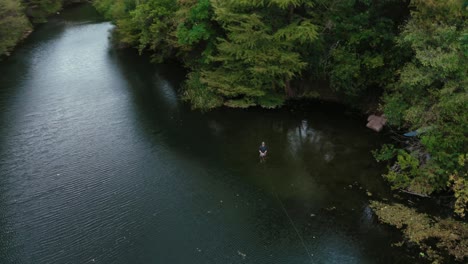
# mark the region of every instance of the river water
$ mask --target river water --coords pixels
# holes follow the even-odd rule
[[[390,246],[400,238],[397,233],[377,223],[368,205],[367,190],[379,199],[388,197],[389,189],[380,177],[383,168],[375,163],[370,153],[382,140],[380,136],[364,128],[364,119],[348,114],[343,108],[315,103],[299,107],[268,111],[260,109],[238,110],[222,109],[207,113],[194,112],[178,98],[177,92],[185,76],[181,68],[172,64],[153,65],[133,52],[113,49],[110,38],[112,25],[99,19],[91,6],[73,7],[38,28],[9,58],[0,63],[0,263],[395,263],[412,261],[402,249]],[[262,140],[267,142],[270,154],[266,163],[258,163],[257,148]]]

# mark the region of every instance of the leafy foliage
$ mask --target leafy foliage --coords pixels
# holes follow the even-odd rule
[[[345,101],[352,101],[366,96],[370,89],[378,89],[384,86],[386,82],[390,80],[392,75],[406,55],[402,50],[395,46],[395,38],[398,33],[398,26],[406,18],[407,8],[406,1],[397,0],[379,1],[353,0],[339,1],[323,1],[318,13],[323,15],[319,16],[324,32],[322,40],[328,49],[323,52],[322,58],[327,77],[329,78],[331,87],[340,94],[345,94]]]
[[[189,7],[187,17],[184,21],[179,24],[176,32],[179,43],[187,45],[192,45],[201,41],[205,41],[209,39],[213,35],[213,31],[210,22],[212,15],[212,8],[209,0],[201,0]]]
[[[468,63],[463,38],[467,34],[466,19],[466,10],[462,9],[463,4],[461,0],[441,1],[422,1],[416,0],[412,2],[414,9],[411,19],[407,23],[398,39],[398,45],[413,52],[412,59],[397,71],[395,81],[389,85],[384,100],[383,108],[392,125],[408,127],[414,129],[432,127],[419,136],[418,145],[399,152],[396,164],[387,176],[390,181],[400,188],[404,188],[428,194],[445,189],[451,175],[458,175],[456,181],[452,176],[452,181],[457,187],[453,189],[457,195],[461,195],[467,200],[465,189],[460,186],[462,181],[466,181],[466,173],[458,174],[458,172],[466,172],[466,165],[458,162],[459,156],[467,154],[468,108]]]
[[[22,5],[18,1],[12,0],[5,0],[0,2],[0,56],[4,55],[8,55],[9,51],[22,39],[24,35],[27,31],[31,30],[31,26],[28,20],[24,14]]]
[[[392,159],[397,155],[398,151],[395,147],[394,145],[388,144],[384,144],[381,148],[380,150],[372,152],[374,156],[377,161],[386,161]]]
[[[375,201],[371,201],[370,207],[374,210],[380,221],[402,230],[405,240],[410,243],[417,245],[423,252],[419,255],[429,259],[434,263],[442,263],[446,252],[457,260],[462,262],[468,258],[468,224],[464,222],[451,219],[444,219],[436,217],[431,217],[427,214],[419,213],[414,209],[409,208],[401,204],[388,204]],[[432,241],[436,241],[437,248],[432,247]]]
[[[468,209],[468,179],[466,169],[465,172],[455,172],[449,176],[449,181],[448,185],[454,193],[455,199],[455,205],[454,203],[455,212],[462,217],[465,217],[466,213]],[[460,166],[464,166],[466,168],[467,159],[467,155],[460,155],[459,162]]]
[[[292,96],[290,81],[301,73],[307,65],[301,58],[299,51],[295,48],[297,44],[314,41],[317,35],[315,25],[303,17],[294,18],[288,12],[277,10],[283,18],[283,22],[275,25],[268,24],[264,16],[271,16],[267,13],[262,15],[263,9],[257,9],[263,4],[254,2],[250,5],[246,3],[234,4],[220,1],[214,3],[215,20],[221,25],[226,35],[217,39],[215,51],[213,55],[209,57],[211,65],[200,70],[201,74],[201,81],[221,97],[226,99],[226,106],[245,107],[257,104],[269,108],[275,107],[282,104],[286,96]],[[284,92],[285,96],[272,96],[280,93]],[[268,4],[278,4],[272,2]]]
[[[135,9],[136,3],[136,1],[132,0],[99,0],[94,2],[94,5],[96,9],[100,12],[108,19],[115,19],[113,20],[121,19],[127,16],[130,11]]]
[[[300,13],[297,9],[312,6],[310,1],[256,1],[252,2],[242,1],[216,1],[202,0],[198,1],[148,0],[133,6],[124,0],[113,2],[106,0],[98,0],[95,4],[103,13],[114,18],[118,27],[118,36],[121,42],[138,48],[140,52],[148,51],[156,62],[176,55],[184,60],[193,73],[186,84],[185,98],[197,100],[194,106],[206,107],[219,105],[218,103],[208,104],[198,104],[202,101],[200,96],[207,96],[208,102],[213,98],[221,99],[225,106],[244,107],[259,105],[271,108],[283,104],[285,98],[294,95],[291,81],[300,75],[307,65],[302,59],[300,45],[310,43],[317,39],[317,28],[307,16]],[[207,87],[202,90],[200,85]]]
[[[184,61],[187,67],[195,69],[209,63],[208,57],[211,56],[214,50],[216,39],[219,33],[219,28],[217,24],[213,22],[214,12],[210,0],[189,0],[185,1],[179,1],[179,8],[176,12],[175,19],[176,29],[175,33],[176,39],[176,43],[172,44],[178,49],[178,57]]]
[[[195,72],[191,72],[188,76],[186,83],[186,85],[190,87],[190,89],[184,89],[183,99],[190,102],[193,109],[210,109],[221,106],[223,103],[223,99],[211,91],[212,90],[200,81],[200,74]]]
[[[62,8],[63,0],[22,0],[26,8],[26,13],[33,23],[42,23],[46,22],[47,16],[56,12]]]
[[[173,29],[173,25],[171,22],[171,18],[174,14],[176,10],[176,0],[150,0],[137,5],[135,9],[130,11],[128,19],[122,19],[117,21],[120,32],[119,36],[121,41],[130,45],[137,46],[140,53],[146,50],[150,51],[154,61],[160,62],[171,55],[173,48],[170,44],[170,33]]]
[[[202,71],[202,82],[208,86],[214,91],[228,100],[226,105],[237,106],[245,106],[254,105],[258,98],[263,97],[270,91],[278,93],[277,87],[281,88],[285,86],[285,82],[296,76],[306,65],[297,53],[292,50],[291,42],[287,40],[288,27],[275,32],[264,22],[259,14],[253,13],[237,13],[227,6],[220,5],[215,7],[216,19],[226,31],[226,38],[218,38],[216,49],[216,54],[210,57],[210,61],[216,66]]]

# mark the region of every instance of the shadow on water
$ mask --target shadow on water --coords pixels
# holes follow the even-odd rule
[[[163,139],[165,144],[178,154],[188,159],[193,159],[201,162],[215,158],[222,162],[222,153],[228,151],[220,143],[221,129],[219,119],[231,119],[233,116],[223,110],[206,113],[190,110],[190,106],[181,101],[178,92],[184,80],[186,72],[181,66],[175,63],[156,65],[149,63],[149,59],[144,56],[139,56],[131,50],[110,50],[110,56],[119,69],[119,74],[125,77],[135,113],[136,126],[142,127],[146,137],[150,140]],[[254,152],[256,147],[255,143]]]

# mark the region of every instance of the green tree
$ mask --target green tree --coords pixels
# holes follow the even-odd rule
[[[285,98],[293,95],[293,89],[290,83],[292,79],[300,75],[306,65],[296,47],[302,43],[314,41],[317,35],[316,27],[308,19],[294,14],[294,9],[289,8],[297,1],[268,1],[248,2],[240,1],[235,3],[231,2],[214,1],[214,7],[215,19],[225,31],[226,36],[218,38],[214,55],[210,57],[210,65],[199,70],[199,74],[193,75],[200,78],[196,83],[202,84],[204,93],[196,93],[222,99],[225,105],[232,107],[248,107],[257,104],[267,108],[275,107],[282,104]],[[276,13],[275,20],[270,12]],[[196,87],[187,86],[189,90]],[[262,7],[270,6],[271,10]]]
[[[20,2],[13,0],[2,0],[0,3],[0,57],[4,55],[8,55],[12,48],[24,37],[25,33],[31,30],[31,25],[26,17],[23,12],[23,8]]]
[[[129,16],[129,12],[135,9],[136,5],[136,0],[96,0],[92,3],[98,11],[103,14],[105,18],[110,19],[115,21],[119,19],[123,19]]]
[[[62,8],[63,0],[23,0],[26,9],[26,13],[33,23],[42,23],[46,22],[46,17],[58,11]]]
[[[339,94],[344,95],[344,100],[349,102],[359,100],[371,94],[378,95],[392,78],[393,73],[409,55],[395,45],[396,36],[399,32],[399,27],[408,14],[407,1],[397,0],[376,1],[362,0],[334,0],[330,1],[320,1],[316,11],[317,15],[315,19],[320,25],[323,31],[321,37],[322,49],[318,55],[325,71],[325,76],[329,79],[331,88]]]
[[[175,24],[177,25],[177,29],[175,33],[178,41],[174,44],[179,50],[178,56],[191,68],[196,68],[198,64],[208,64],[208,56],[212,55],[216,41],[216,37],[220,34],[220,30],[217,24],[213,22],[214,13],[210,0],[179,0],[179,8],[176,14]]]
[[[461,156],[465,156],[468,151],[467,147],[468,123],[468,68],[466,39],[468,34],[466,22],[466,7],[461,0],[433,1],[413,0],[411,5],[414,9],[398,40],[398,45],[413,52],[412,60],[398,70],[394,82],[390,84],[384,99],[383,109],[392,125],[412,129],[420,129],[419,140],[413,142],[411,146],[398,152],[396,164],[386,177],[401,188],[405,188],[415,192],[427,194],[445,189],[447,185],[452,186],[449,181],[450,176],[455,174],[457,178],[466,179],[466,161],[459,162]],[[458,186],[454,191],[463,189]]]
[[[151,56],[153,61],[160,62],[173,55],[175,49],[173,32],[175,31],[175,24],[173,19],[178,6],[176,0],[153,0],[141,1],[119,0],[115,1],[103,0],[96,0],[95,7],[107,17],[113,19],[117,26],[117,36],[120,42],[130,46],[137,47],[140,54],[147,50]]]

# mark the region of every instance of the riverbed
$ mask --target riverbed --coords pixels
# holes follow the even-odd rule
[[[401,238],[397,232],[378,224],[368,205],[371,198],[388,198],[390,190],[380,176],[385,169],[374,161],[370,151],[378,147],[384,137],[365,128],[365,120],[342,107],[317,102],[275,110],[251,109],[220,109],[206,113],[191,110],[178,96],[186,73],[181,67],[173,63],[155,65],[133,51],[113,48],[111,36],[113,25],[101,19],[89,4],[70,8],[40,27],[8,58],[0,63],[0,263],[397,263],[414,262],[402,248],[391,246]],[[263,164],[258,161],[258,145],[264,140],[270,149],[268,159]]]

